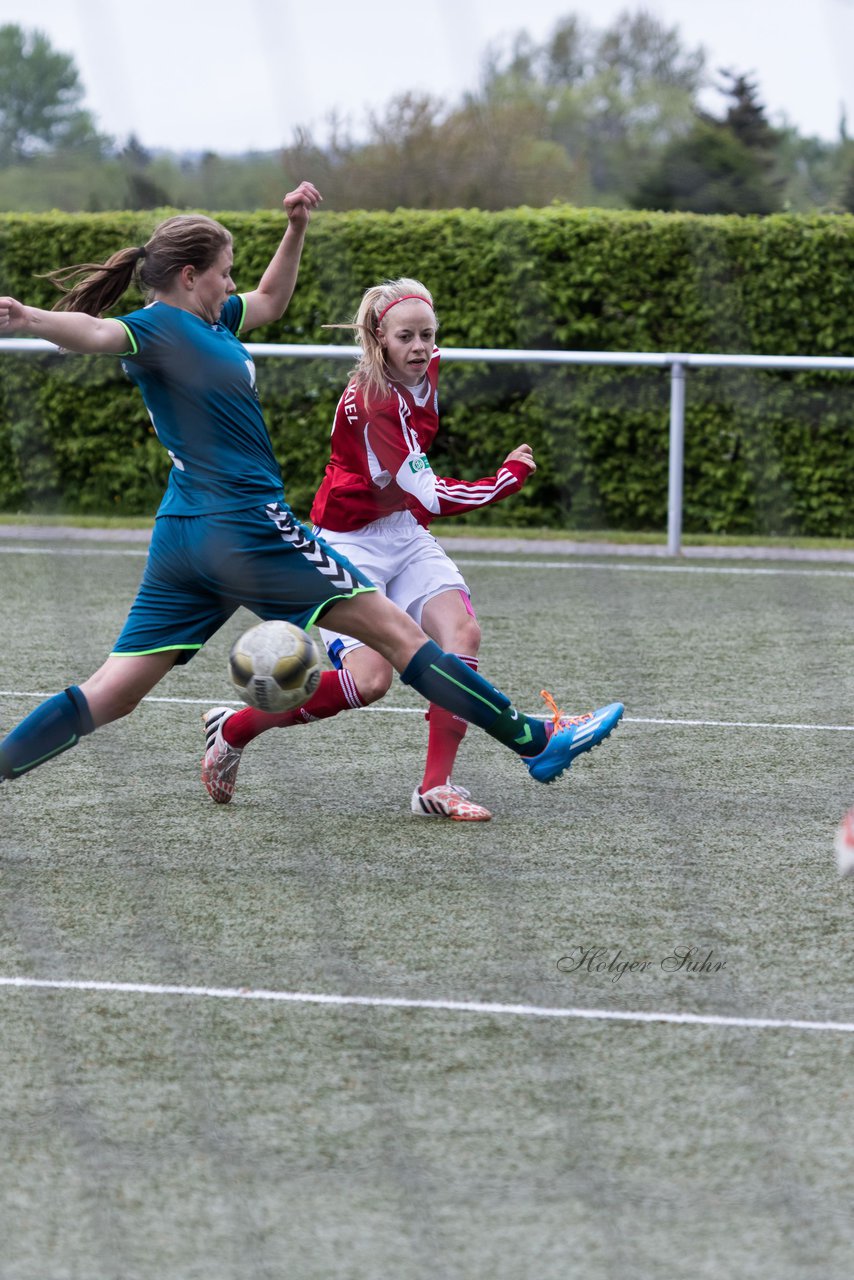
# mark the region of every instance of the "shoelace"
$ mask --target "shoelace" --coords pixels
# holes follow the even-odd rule
[[[541,690],[540,695],[546,703],[548,710],[552,717],[552,732],[568,726],[581,723],[591,718],[593,713],[589,712],[577,715],[568,715],[560,711],[554,698],[548,690]]]

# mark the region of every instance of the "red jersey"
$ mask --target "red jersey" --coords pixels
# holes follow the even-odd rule
[[[389,380],[387,396],[366,408],[363,390],[352,381],[347,387],[337,407],[332,433],[330,459],[309,515],[316,526],[347,533],[397,511],[409,510],[425,528],[435,516],[459,514],[490,504],[520,490],[530,470],[522,461],[505,462],[495,475],[472,481],[435,476],[426,456],[439,428],[438,393],[439,350],[434,349],[423,384],[415,390]]]

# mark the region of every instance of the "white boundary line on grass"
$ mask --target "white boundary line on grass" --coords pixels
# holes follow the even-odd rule
[[[854,569],[817,568],[755,567],[750,566],[637,563],[616,562],[608,560],[550,559],[546,560],[496,559],[484,552],[482,558],[452,557],[457,565],[465,567],[529,569],[543,569],[692,574],[723,574],[733,576],[794,576],[848,578],[854,577]],[[0,544],[0,554],[44,555],[49,556],[120,556],[145,557],[148,549],[122,549],[93,546],[68,548],[46,547],[24,547]]]
[[[808,723],[729,721],[677,718],[660,718],[624,716],[621,723],[628,723],[664,726],[713,728],[835,732],[854,733],[854,725],[839,725]],[[246,705],[243,701],[232,699],[198,698],[146,695],[142,701],[148,703],[206,707],[217,705],[243,709]],[[370,714],[424,715],[422,707],[402,707],[377,705],[359,708],[359,712]],[[53,695],[45,691],[0,690],[0,697],[45,699]]]
[[[455,564],[468,567],[581,570],[629,572],[700,574],[722,574],[734,576],[793,576],[854,578],[854,570],[848,569],[764,567],[745,567],[726,565],[699,565],[613,562],[609,561],[496,559],[485,557],[477,559],[454,558]]]
[[[588,1020],[759,1029],[777,1029],[847,1033],[854,1033],[854,1023],[793,1019],[760,1018],[682,1013],[607,1010],[469,1001],[370,996],[350,996],[334,994],[277,991],[246,988],[215,988],[166,984],[97,981],[54,980],[0,975],[0,987],[24,989],[46,989],[91,993],[159,996],[333,1006],[471,1013],[480,1015],[536,1017],[570,1020]]]

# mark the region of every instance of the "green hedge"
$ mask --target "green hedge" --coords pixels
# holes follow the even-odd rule
[[[436,296],[443,346],[631,351],[854,355],[854,314],[848,297],[854,259],[854,219],[847,216],[743,218],[582,210],[556,206],[541,210],[318,214],[312,222],[296,294],[282,324],[251,333],[250,341],[350,342],[321,326],[350,318],[366,285],[402,274],[420,276]],[[432,456],[437,471],[468,476],[487,474],[518,442],[530,441],[540,464],[537,474],[521,494],[481,515],[479,522],[576,528],[662,529],[666,523],[669,380],[667,369],[446,363],[443,374],[443,435]],[[686,531],[854,536],[854,418],[851,376],[721,370],[688,372],[684,525]],[[140,514],[154,511],[167,476],[167,463],[139,398],[110,358],[5,356],[0,364],[0,510]],[[258,387],[294,509],[305,515],[325,462],[331,418],[349,366],[345,360],[258,360]],[[68,263],[101,260],[117,248],[146,238],[160,214],[0,215],[0,291],[48,307],[57,295],[37,274]],[[236,236],[235,280],[243,290],[255,285],[282,232],[280,213],[219,214]]]

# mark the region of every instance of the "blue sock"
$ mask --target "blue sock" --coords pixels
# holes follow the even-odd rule
[[[435,703],[479,727],[520,755],[537,755],[546,745],[547,737],[544,720],[524,715],[516,710],[506,696],[455,656],[444,652],[434,641],[427,641],[415,654],[401,676],[402,682],[412,687],[426,699]]]
[[[42,703],[11,731],[0,745],[0,779],[11,780],[75,745],[81,737],[93,731],[95,727],[85,697],[77,686],[72,686]]]

